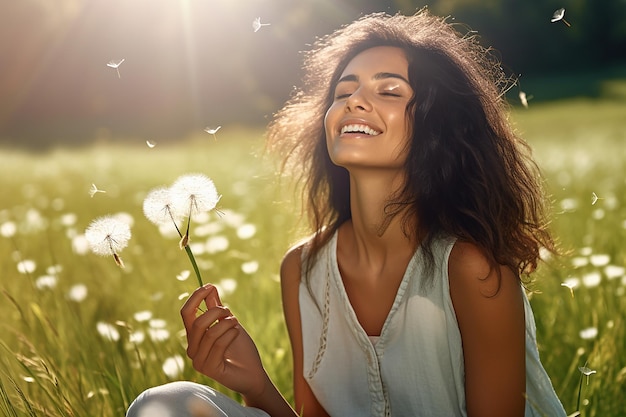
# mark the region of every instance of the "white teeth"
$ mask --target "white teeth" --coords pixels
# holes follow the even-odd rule
[[[341,134],[348,133],[364,133],[368,135],[375,136],[380,134],[381,133],[373,129],[366,125],[356,124],[350,124],[352,125],[347,125],[341,128]]]

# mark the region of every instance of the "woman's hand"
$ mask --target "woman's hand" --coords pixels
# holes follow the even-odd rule
[[[232,314],[229,309],[223,306],[219,298],[218,292],[215,286],[208,284],[197,289],[188,299],[180,311],[186,330],[188,344],[187,353],[197,371],[211,378],[230,389],[247,396],[255,397],[265,390],[269,378],[263,368],[259,354],[254,342]],[[204,299],[207,309],[204,313],[198,315],[199,307]]]

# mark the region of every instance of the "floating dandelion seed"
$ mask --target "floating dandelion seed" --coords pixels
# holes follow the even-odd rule
[[[89,191],[89,195],[93,198],[95,194],[100,193],[106,193],[106,191],[98,189],[98,188],[95,184],[91,184],[91,187]]]
[[[123,268],[124,264],[118,253],[126,247],[131,236],[130,227],[128,224],[112,216],[103,216],[92,221],[85,232],[85,237],[93,253],[103,256],[108,256],[112,255],[117,265]]]
[[[584,366],[578,368],[581,373],[585,376],[587,377],[587,384],[588,386],[590,374],[591,375],[595,374],[598,372],[595,370],[593,370],[587,367],[588,366]]]
[[[120,59],[122,60],[112,60],[107,63],[107,66],[111,68],[114,68],[117,72],[118,78],[121,78],[119,70],[119,66],[126,60],[124,59]]]
[[[203,130],[206,132],[214,136],[215,141],[216,139],[216,134],[221,128],[221,126],[217,126],[216,128],[207,127]]]
[[[591,199],[591,204],[594,205],[599,201],[597,200],[602,200],[602,198],[598,197],[596,193],[594,192],[592,192]]]
[[[580,282],[578,278],[567,278],[565,282],[561,283],[561,286],[568,288],[573,299],[574,295],[574,291],[572,290],[578,286]]]
[[[566,22],[568,21],[564,19],[565,12],[565,8],[560,8],[554,12],[553,16],[551,20],[552,23],[559,21],[561,21],[569,27],[571,26],[569,22]]]
[[[520,91],[518,94],[521,104],[526,108],[528,108],[528,101],[530,101],[533,97],[533,95],[528,95],[523,91],[520,90]]]
[[[263,26],[268,26],[271,24],[267,23],[261,23],[261,19],[262,18],[258,17],[253,21],[252,26],[255,33],[259,31]]]
[[[146,140],[146,143],[149,148],[154,148],[156,145],[156,143],[149,140]]]

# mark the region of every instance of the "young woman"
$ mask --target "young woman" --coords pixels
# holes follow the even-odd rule
[[[198,288],[181,310],[188,337],[188,354],[197,370],[243,395],[245,407],[202,385],[181,381],[145,391],[129,409],[128,416],[140,416],[151,407],[164,407],[176,416],[458,416],[566,416],[538,356],[533,315],[522,284],[538,262],[540,248],[555,249],[544,219],[543,195],[538,173],[525,144],[509,126],[503,97],[504,79],[495,60],[472,38],[461,36],[451,25],[423,10],[412,16],[368,15],[317,42],[306,58],[303,88],[277,114],[268,131],[269,146],[284,155],[285,169],[296,166],[301,178],[314,235],[285,254],[281,269],[283,305],[293,353],[295,408],[286,403],[264,370],[252,340],[228,309],[222,306],[214,286]],[[204,300],[209,309],[198,316],[197,309]]]

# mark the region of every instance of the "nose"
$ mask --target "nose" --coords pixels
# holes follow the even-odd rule
[[[347,98],[345,106],[347,112],[362,111],[371,111],[371,104],[364,93],[361,88],[360,88],[355,91]]]

